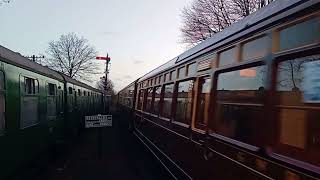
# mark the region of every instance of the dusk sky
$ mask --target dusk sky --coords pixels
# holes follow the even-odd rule
[[[0,20],[1,24],[0,45],[1,45],[26,56],[31,55],[45,54],[48,44],[52,40],[57,40],[61,34],[66,34],[72,32],[89,40],[89,43],[95,47],[99,54],[104,56],[108,52],[111,57],[111,65],[110,78],[115,84],[115,89],[119,90],[134,80],[156,67],[182,53],[185,49],[185,45],[179,43],[180,39],[181,13],[182,8],[190,3],[192,0],[129,0],[125,1],[115,0],[27,0],[13,0],[8,4],[3,4],[0,8]],[[100,78],[97,75],[95,82]],[[104,68],[104,62],[100,62]]]

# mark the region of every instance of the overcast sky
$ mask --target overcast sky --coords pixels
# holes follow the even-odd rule
[[[73,32],[88,39],[90,44],[94,46],[100,55],[104,55],[108,52],[111,57],[111,69],[110,76],[114,83],[116,90],[119,90],[134,80],[156,67],[178,55],[185,50],[185,46],[179,43],[180,37],[179,29],[181,25],[181,9],[192,1],[190,0],[26,0],[12,0],[10,4],[3,4],[0,8],[0,45],[21,53],[23,55],[30,55],[44,53],[48,46],[48,42],[52,40],[57,40],[61,34],[65,34]],[[105,66],[101,61],[101,66]],[[96,76],[96,80],[100,79]]]

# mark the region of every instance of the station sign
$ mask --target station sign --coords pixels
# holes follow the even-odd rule
[[[85,128],[92,128],[107,127],[111,127],[112,125],[112,115],[102,115],[98,114],[100,115],[89,116],[85,116]]]

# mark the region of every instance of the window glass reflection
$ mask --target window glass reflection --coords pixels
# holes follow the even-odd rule
[[[219,74],[218,79],[216,108],[215,113],[216,124],[215,128],[218,133],[224,136],[238,140],[252,145],[259,146],[260,141],[259,139],[260,135],[259,126],[262,123],[258,120],[261,119],[261,114],[263,110],[263,98],[265,93],[264,89],[266,69],[266,66],[259,66]]]
[[[196,74],[197,70],[197,65],[198,64],[194,63],[192,64],[191,64],[187,66],[188,68],[187,72],[188,74],[186,75],[190,76],[194,76]]]
[[[185,77],[186,70],[185,67],[181,67],[183,68],[179,68],[178,71],[178,78],[180,79]]]
[[[208,122],[209,116],[208,115],[210,97],[211,83],[211,79],[209,78],[201,78],[199,82],[200,84],[200,91],[198,109],[197,113],[198,112],[196,121],[197,123],[195,124],[201,128]]]
[[[224,51],[219,54],[219,67],[231,64],[235,62],[236,62],[236,48],[234,47],[230,49]]]
[[[171,118],[171,114],[172,100],[173,94],[174,84],[169,84],[164,86],[164,94],[163,99],[162,114],[161,112],[162,117],[169,118]]]
[[[190,81],[179,82],[178,85],[177,103],[176,106],[176,114],[175,121],[181,122],[186,124],[190,124],[192,115],[192,105],[193,89],[194,81],[192,80],[188,80]]]
[[[292,26],[287,28],[280,31],[280,50],[285,50],[294,48],[305,45],[314,43],[319,42],[320,38],[319,27],[320,29],[320,21],[319,17],[312,19]]]
[[[258,39],[253,40],[244,44],[242,47],[242,60],[249,60],[255,58],[262,57],[266,55],[268,51],[269,47],[268,47],[270,44],[267,36],[265,36]]]
[[[147,93],[146,97],[147,95],[146,104],[146,112],[151,112],[152,104],[153,92],[153,88],[149,88],[147,89]]]
[[[159,86],[157,87],[155,87],[154,92],[154,98],[153,113],[157,115],[158,115],[160,111],[160,101],[161,91],[161,87]]]
[[[143,90],[141,90],[139,91],[138,102],[138,107],[137,108],[138,110],[142,110],[143,98]]]
[[[170,80],[172,80],[176,79],[176,71],[171,71],[170,74]]]
[[[314,55],[301,58],[293,59],[282,62],[278,64],[277,87],[276,95],[278,106],[277,112],[279,132],[278,143],[275,148],[276,152],[294,159],[307,162],[315,165],[320,166],[320,158],[318,154],[320,145],[320,126],[319,121],[320,113],[318,109],[320,104],[320,55]]]
[[[257,66],[259,67],[254,67],[223,73],[219,75],[218,80],[217,90],[218,96],[217,95],[218,100],[229,101],[233,101],[249,103],[261,103],[264,93],[264,85],[266,69],[266,66]]]

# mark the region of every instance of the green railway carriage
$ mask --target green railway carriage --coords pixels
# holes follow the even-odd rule
[[[102,107],[102,94],[98,90],[31,61],[23,57],[19,54],[10,50],[0,46],[0,163],[0,179],[4,179],[9,177],[22,168],[40,156],[46,155],[52,147],[58,143],[62,143],[78,134],[83,124],[82,120],[84,115],[102,112],[97,108],[94,112],[92,106],[97,107]],[[94,105],[88,103],[94,94],[98,100],[94,102]]]

